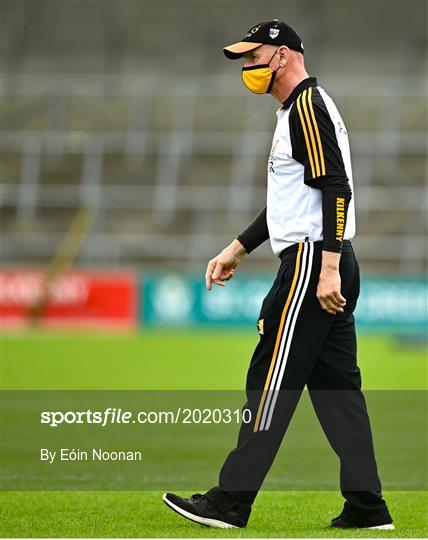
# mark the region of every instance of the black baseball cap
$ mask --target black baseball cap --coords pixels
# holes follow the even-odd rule
[[[303,54],[303,43],[300,37],[294,29],[284,22],[275,19],[270,21],[260,23],[252,27],[241,41],[228,46],[223,49],[225,56],[231,60],[242,58],[243,54],[256,48],[264,44],[280,45],[284,45]]]

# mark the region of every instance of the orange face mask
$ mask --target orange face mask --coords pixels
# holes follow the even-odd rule
[[[275,51],[268,64],[261,64],[242,68],[242,79],[245,86],[252,92],[258,94],[270,93],[274,82],[277,70],[273,71],[270,67],[270,64],[277,51]]]

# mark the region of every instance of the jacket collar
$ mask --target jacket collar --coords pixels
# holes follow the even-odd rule
[[[317,81],[316,77],[308,77],[302,81],[294,88],[289,96],[283,103],[281,110],[288,109],[301,93],[306,89],[312,86],[317,86]]]

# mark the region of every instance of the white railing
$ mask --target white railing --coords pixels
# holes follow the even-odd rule
[[[8,113],[8,98],[31,98],[33,105],[28,114],[44,114],[48,120],[45,130],[11,129],[3,130],[0,142],[2,152],[19,154],[21,158],[20,178],[9,178],[7,168],[3,170],[2,203],[15,211],[18,222],[29,224],[42,212],[48,209],[88,206],[106,215],[118,209],[138,210],[151,215],[153,224],[151,230],[108,233],[102,221],[89,238],[83,255],[86,261],[101,264],[141,263],[145,259],[201,260],[211,255],[238,232],[235,228],[237,221],[244,226],[263,204],[265,198],[264,179],[257,176],[258,165],[265,160],[271,140],[275,106],[270,100],[245,93],[236,78],[224,77],[191,78],[67,76],[44,77],[28,74],[3,76],[3,109]],[[339,104],[343,101],[345,111],[354,98],[371,100],[377,103],[374,130],[350,130],[360,233],[356,241],[362,261],[395,263],[395,269],[421,271],[426,259],[425,232],[427,208],[426,165],[426,140],[422,106],[420,127],[403,129],[403,105],[413,98],[420,99],[426,96],[426,79],[419,77],[394,78],[372,77],[364,84],[350,77],[325,77],[325,85]],[[73,130],[70,126],[70,104],[76,99],[116,98],[124,98],[127,104],[126,128],[113,131]],[[3,236],[3,258],[5,263],[31,262],[32,258],[50,258],[62,232],[18,232],[8,227]],[[229,98],[243,104],[244,121],[240,127],[230,125],[227,130],[215,130],[215,125],[204,126],[209,130],[196,128],[196,110],[201,104],[209,108],[219,98]],[[143,175],[139,185],[131,184],[124,178],[110,178],[106,184],[105,155],[118,152],[130,160],[137,159],[143,165],[147,155],[156,161],[154,175],[147,184]],[[199,156],[209,154],[230,158],[228,177],[220,189],[215,182],[216,170],[209,170],[200,185],[187,185],[180,180],[183,166],[197,168]],[[42,156],[54,161],[68,154],[77,154],[83,157],[80,175],[67,184],[51,180],[48,185],[42,181]],[[390,212],[406,210],[413,219],[402,230],[385,233],[367,227],[380,210]],[[155,99],[172,103],[167,128],[150,127]],[[402,156],[416,156],[423,163],[416,172],[408,172],[396,186],[398,159]],[[185,234],[175,230],[176,213],[183,210],[191,212],[191,230]],[[230,231],[219,234],[215,227],[216,216],[221,216]],[[374,184],[375,171],[381,159],[383,185]],[[254,254],[255,261],[270,258],[269,250],[263,248]],[[158,227],[168,232],[160,234]]]

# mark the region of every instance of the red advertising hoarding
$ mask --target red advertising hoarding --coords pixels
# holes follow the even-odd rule
[[[128,329],[135,327],[137,323],[137,277],[133,272],[115,271],[102,272],[86,270],[68,271],[47,283],[44,271],[35,269],[7,269],[0,272],[0,315],[3,328],[20,328],[38,325],[45,327],[65,327],[87,329],[93,328]]]

